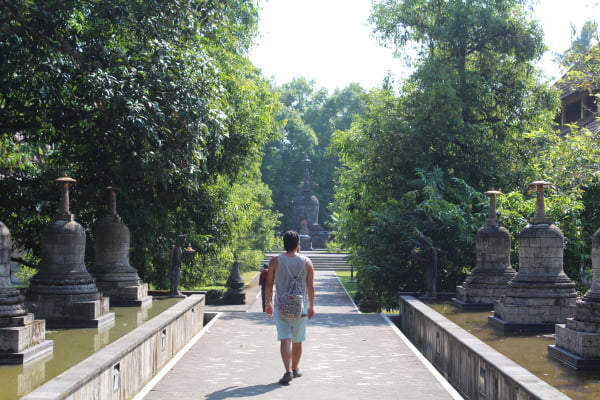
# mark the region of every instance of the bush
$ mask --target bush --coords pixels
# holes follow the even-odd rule
[[[23,265],[21,265],[19,269],[15,272],[15,276],[22,282],[22,286],[24,287],[28,287],[30,282],[30,279],[36,274],[38,270],[34,268]]]
[[[210,289],[206,291],[205,304],[210,305],[218,305],[223,304],[223,299],[224,295],[227,290],[226,288],[220,288],[218,289]]]

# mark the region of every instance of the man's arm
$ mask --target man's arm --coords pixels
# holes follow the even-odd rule
[[[265,311],[269,317],[272,317],[274,310],[272,302],[273,296],[273,290],[274,278],[278,265],[278,261],[277,257],[273,257],[270,261],[267,275],[265,291]]]
[[[309,303],[308,310],[308,319],[311,320],[315,313],[314,308],[314,300],[315,296],[314,283],[314,268],[311,260],[307,259],[306,265],[307,273],[307,291]]]

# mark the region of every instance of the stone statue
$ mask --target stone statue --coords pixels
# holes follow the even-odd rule
[[[181,297],[184,295],[178,290],[181,280],[181,264],[183,256],[183,251],[182,247],[185,245],[186,239],[186,235],[178,235],[176,242],[172,247],[170,255],[169,263],[170,279],[170,297]]]

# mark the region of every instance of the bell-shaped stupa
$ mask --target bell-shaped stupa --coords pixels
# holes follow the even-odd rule
[[[24,364],[43,355],[51,353],[53,349],[53,341],[45,340],[45,320],[35,319],[33,313],[28,313],[24,304],[24,298],[12,285],[10,277],[10,265],[12,246],[9,230],[4,223],[0,222],[0,364]]]
[[[554,332],[555,324],[562,323],[574,314],[577,295],[574,282],[565,273],[563,267],[564,237],[559,228],[552,224],[552,219],[544,213],[544,186],[551,184],[544,181],[537,181],[530,184],[537,187],[536,212],[530,223],[519,234],[519,270],[513,279],[508,283],[506,292],[494,305],[494,315],[489,317],[489,323],[505,332]]]
[[[109,313],[109,298],[103,296],[96,286],[94,279],[84,266],[86,235],[82,226],[74,220],[74,215],[69,212],[69,184],[76,181],[66,176],[56,180],[61,185],[60,211],[53,221],[44,227],[41,237],[41,262],[39,270],[31,279],[29,289],[26,296],[26,307],[38,318],[45,319],[47,326],[52,327],[77,328],[82,327],[99,327],[114,322],[114,313]]]
[[[128,228],[122,221],[116,210],[116,195],[117,189],[113,187],[108,187],[108,213],[100,222],[94,231],[94,249],[95,261],[89,271],[95,277],[97,287],[103,292],[104,296],[108,296],[112,306],[150,306],[152,297],[148,295],[148,285],[142,282],[135,268],[130,265],[129,257],[130,247],[130,232]]]
[[[476,235],[476,266],[468,274],[462,285],[456,288],[457,297],[453,300],[454,304],[464,311],[477,310],[493,310],[495,301],[506,292],[508,282],[515,276],[516,272],[511,266],[510,261],[511,239],[509,231],[500,225],[496,215],[496,209],[495,196],[500,195],[499,191],[491,190],[484,193],[489,197],[488,217],[484,226],[479,229]]]
[[[592,262],[593,276],[591,288],[576,304],[574,318],[567,318],[565,324],[556,324],[556,346],[549,346],[549,352],[552,357],[561,361],[574,369],[600,369],[600,228],[593,234],[592,243]]]

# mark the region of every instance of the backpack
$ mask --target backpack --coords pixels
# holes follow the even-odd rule
[[[282,262],[286,268],[291,278],[290,282],[287,289],[282,294],[278,295],[278,312],[281,317],[288,319],[297,319],[302,317],[304,313],[304,296],[298,280],[299,278],[300,272],[294,277],[285,262]],[[279,259],[284,259],[284,256]]]

